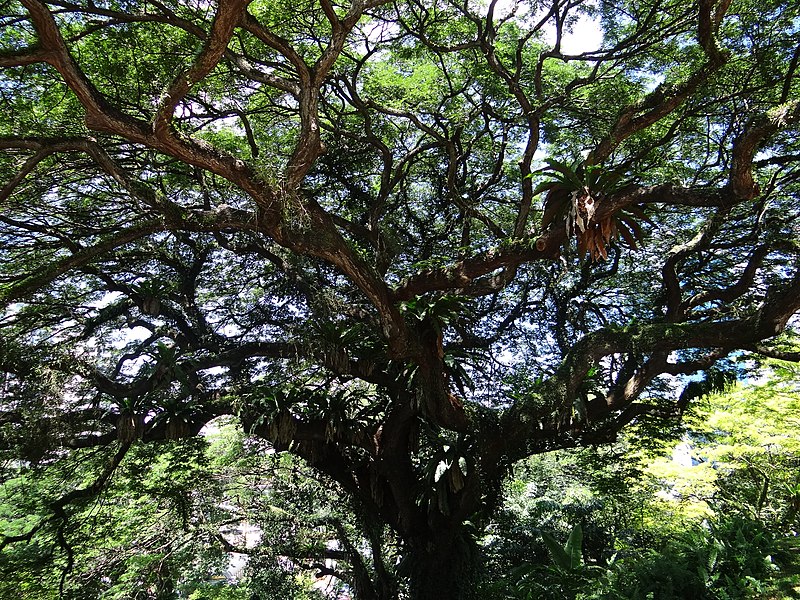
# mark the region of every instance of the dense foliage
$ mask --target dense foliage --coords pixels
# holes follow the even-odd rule
[[[185,498],[209,503],[209,512],[230,505],[207,468],[200,430],[217,417],[235,417],[261,459],[274,450],[300,458],[337,498],[315,521],[272,529],[279,538],[318,526],[340,541],[336,553],[358,598],[462,598],[477,588],[480,536],[494,515],[512,464],[540,453],[612,442],[631,423],[648,433],[671,432],[692,402],[738,376],[731,358],[747,353],[793,361],[800,355],[782,340],[800,306],[798,163],[800,159],[800,6],[788,0],[429,1],[235,0],[208,2],[3,1],[0,13],[0,338],[0,450],[18,509],[5,517],[0,548],[47,549],[63,591],[88,570],[102,543],[170,545],[169,557],[192,552],[203,570],[222,550],[194,551],[204,534]],[[77,547],[105,511],[140,502],[143,527],[104,533],[98,547]],[[146,576],[153,595],[171,579],[169,561],[136,553],[124,577]],[[603,32],[597,47],[573,49],[569,32],[581,22]],[[185,544],[167,533],[170,518],[185,523]],[[255,498],[251,520],[268,520],[270,507]],[[247,494],[271,485],[255,480]]]
[[[656,454],[642,445],[635,429],[619,444],[602,451],[574,450],[533,458],[521,463],[507,488],[505,504],[484,540],[488,559],[483,596],[489,598],[673,599],[800,598],[800,559],[798,495],[800,449],[794,430],[798,396],[796,367],[788,367],[792,378],[773,377],[759,385],[738,386],[729,392],[705,397],[678,441],[666,442]],[[564,545],[551,548],[553,535]]]

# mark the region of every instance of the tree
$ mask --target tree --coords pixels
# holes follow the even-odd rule
[[[679,497],[698,498],[707,503],[719,513],[742,516],[760,522],[777,534],[791,536],[798,523],[800,481],[796,469],[800,447],[793,433],[797,424],[794,416],[797,411],[797,363],[769,360],[758,366],[756,383],[738,385],[726,393],[711,395],[696,406],[687,422],[692,455],[699,464],[678,474],[672,473],[661,464],[662,477],[672,482],[674,494]],[[686,472],[697,472],[693,477]]]
[[[513,461],[549,450],[604,443],[633,421],[678,418],[698,389],[677,394],[675,376],[724,372],[724,358],[738,350],[797,360],[772,342],[800,308],[798,241],[799,7],[789,1],[673,0],[532,3],[230,0],[217,3],[22,1],[4,3],[0,57],[2,103],[2,341],[4,450],[17,467],[47,463],[80,449],[105,447],[109,461],[91,478],[48,500],[47,524],[67,524],[72,506],[97,496],[135,443],[195,436],[214,417],[236,414],[246,431],[302,458],[341,486],[376,530],[388,525],[402,542],[403,566],[414,599],[468,596],[476,556],[469,527],[480,527],[498,502],[500,485]],[[580,18],[602,27],[603,42],[595,49],[569,51],[566,35]],[[4,536],[1,546],[35,538],[42,522]],[[375,585],[358,590],[362,598],[390,598],[392,589]],[[375,551],[372,572],[389,569]]]

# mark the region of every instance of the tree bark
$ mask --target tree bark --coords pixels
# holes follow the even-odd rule
[[[475,598],[475,584],[479,563],[479,553],[476,545],[460,524],[433,523],[429,532],[411,539],[408,544],[409,551],[405,560],[409,579],[410,598],[414,600],[464,600]]]

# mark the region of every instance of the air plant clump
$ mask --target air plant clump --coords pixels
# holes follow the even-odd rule
[[[545,196],[541,226],[546,229],[555,223],[563,222],[568,240],[575,235],[578,252],[581,256],[588,255],[593,262],[608,258],[608,246],[618,239],[630,248],[636,250],[637,242],[642,243],[644,232],[636,219],[649,221],[641,207],[633,205],[600,217],[597,211],[609,198],[624,187],[621,174],[596,165],[585,166],[581,161],[571,165],[551,159],[545,159],[548,167],[542,170],[550,178],[537,186],[535,193],[548,192]]]

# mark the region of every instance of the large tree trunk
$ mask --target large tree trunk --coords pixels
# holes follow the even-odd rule
[[[464,600],[474,598],[479,553],[475,544],[460,525],[456,527],[443,527],[409,541],[406,563],[410,592],[412,600]]]

